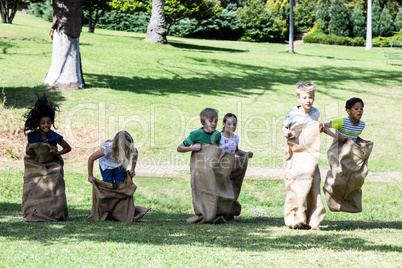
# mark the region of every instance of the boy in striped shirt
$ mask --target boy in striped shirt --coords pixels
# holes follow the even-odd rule
[[[363,114],[364,102],[359,98],[350,98],[346,103],[345,108],[350,117],[346,118],[336,119],[324,124],[324,132],[335,139],[342,142],[347,141],[345,140],[350,139],[357,143],[363,142],[365,143],[369,141],[364,140],[359,137],[365,126],[364,122],[360,120]],[[333,128],[337,131],[334,134],[329,128]]]

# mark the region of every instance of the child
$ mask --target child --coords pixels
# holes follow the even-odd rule
[[[340,119],[332,120],[324,125],[324,132],[335,139],[334,140],[327,153],[330,169],[327,174],[323,190],[325,194],[328,207],[332,211],[340,211],[352,213],[357,213],[362,211],[362,186],[368,173],[367,163],[373,147],[373,143],[362,139],[359,136],[365,127],[365,123],[361,119],[363,114],[364,102],[359,98],[351,98],[346,103],[345,107],[349,117]],[[329,128],[336,128],[336,134],[332,132]]]
[[[177,148],[177,152],[192,152],[190,161],[191,179],[192,196],[195,215],[186,221],[190,223],[225,223],[228,219],[234,218],[230,214],[235,199],[230,179],[230,174],[232,170],[234,161],[234,154],[226,152],[219,148],[221,137],[221,133],[216,130],[218,118],[218,111],[209,107],[200,112],[200,119],[203,127],[191,132],[189,136]]]
[[[100,149],[93,153],[88,160],[88,181],[92,183],[96,180],[93,174],[93,164],[96,159],[99,159],[100,172],[104,181],[115,185],[115,183],[123,183],[125,180],[125,175],[126,169],[131,161],[131,168],[129,174],[131,178],[135,176],[135,169],[138,156],[138,151],[134,146],[134,141],[130,134],[126,131],[119,131],[112,140],[108,140],[102,145]]]
[[[368,141],[361,139],[359,136],[362,132],[365,126],[364,122],[360,120],[363,114],[364,102],[359,98],[351,98],[346,102],[345,109],[349,116],[348,118],[344,118],[333,120],[329,122],[324,124],[324,132],[335,139],[342,142],[346,141],[347,139],[351,139],[353,142],[358,143],[362,142],[367,143]],[[333,128],[336,129],[336,134],[332,132],[329,128]]]
[[[221,137],[220,148],[225,151],[242,156],[246,155],[247,154],[249,158],[253,158],[253,152],[249,151],[250,152],[245,152],[241,150],[238,148],[239,140],[239,136],[235,134],[234,133],[236,129],[237,125],[237,118],[234,114],[230,113],[228,113],[224,116],[223,121],[223,128],[221,133]]]
[[[68,211],[65,193],[64,171],[63,168],[64,163],[60,155],[67,153],[72,150],[70,146],[61,135],[51,130],[51,126],[54,125],[55,113],[58,108],[50,103],[45,94],[40,98],[38,94],[36,104],[24,115],[25,120],[24,132],[29,131],[28,136],[28,143],[26,147],[26,155],[24,159],[25,166],[23,192],[22,204],[23,216],[23,221],[58,221],[67,220],[68,216]],[[57,144],[61,146],[62,150],[58,151]]]
[[[317,121],[320,115],[319,111],[312,106],[314,101],[316,86],[314,82],[309,83],[299,82],[296,86],[297,99],[301,104],[293,108],[288,112],[282,126],[282,131],[287,140],[285,147],[285,155],[284,159],[286,196],[285,205],[285,223],[288,227],[296,229],[310,229],[319,230],[319,225],[325,215],[325,210],[320,193],[320,173],[318,167],[318,160],[320,152],[320,126]]]
[[[206,108],[200,112],[200,120],[203,127],[191,132],[189,136],[177,147],[177,152],[185,152],[194,151],[196,152],[201,150],[201,143],[212,144],[218,146],[220,145],[221,136],[220,132],[216,130],[218,118],[218,110],[211,108]]]
[[[38,99],[33,107],[25,115],[26,120],[24,130],[24,132],[31,131],[28,135],[28,143],[26,147],[26,154],[31,155],[33,154],[33,150],[30,148],[30,144],[39,143],[41,142],[49,144],[52,146],[49,152],[54,155],[61,155],[70,152],[71,148],[69,144],[64,140],[62,136],[55,132],[51,130],[51,126],[55,127],[54,125],[55,113],[58,107],[49,103],[46,94],[41,97],[38,96]],[[57,151],[57,143],[63,148],[61,151]]]

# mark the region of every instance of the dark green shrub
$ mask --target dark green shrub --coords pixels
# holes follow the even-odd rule
[[[392,18],[386,6],[387,5],[385,5],[381,13],[380,25],[379,30],[380,36],[390,36],[392,33],[393,27],[393,23]]]
[[[351,17],[352,30],[353,36],[358,37],[365,37],[366,35],[366,21],[364,16],[360,7],[360,3],[358,2],[357,2],[353,13]]]
[[[380,46],[384,47],[388,47],[390,46],[389,41],[398,41],[402,42],[402,30],[398,32],[394,32],[394,35],[389,37],[382,37],[380,36],[372,39],[373,46],[379,47]]]
[[[150,19],[150,14],[145,12],[135,12],[131,14],[129,13],[123,13],[113,10],[114,11],[107,12],[100,18],[97,27],[103,29],[116,30],[120,31],[135,32],[139,32],[146,33],[147,29]]]
[[[326,33],[328,32],[329,23],[330,19],[329,10],[328,12],[328,7],[322,2],[317,11],[316,19],[317,25],[317,30],[320,30]]]
[[[372,4],[372,36],[375,37],[379,36],[380,34],[381,13],[380,5],[378,0],[374,0]]]
[[[394,24],[396,32],[397,31],[401,31],[402,29],[402,8],[399,8],[399,10],[395,18]]]
[[[345,5],[343,0],[333,0],[331,4],[330,10],[331,18],[330,16],[329,29],[329,33],[332,34],[339,36],[349,36],[350,32],[350,14],[346,5]]]
[[[360,37],[355,37],[353,40],[352,46],[365,46],[365,44],[366,42],[364,38]]]
[[[303,30],[308,30],[313,27],[314,21],[315,21],[317,6],[316,1],[304,0],[297,0],[294,9],[294,21],[296,32],[299,32]]]
[[[307,35],[303,38],[303,42],[306,43],[314,43],[327,44],[336,45],[355,46],[364,46],[365,42],[364,38],[358,37],[355,38],[338,36],[334,35],[327,35],[322,32],[316,31],[312,33]]]
[[[52,0],[45,0],[44,2],[32,3],[28,6],[29,14],[33,15],[37,17],[40,17],[46,20],[47,21],[52,22],[53,18],[52,17],[53,9],[52,4]]]

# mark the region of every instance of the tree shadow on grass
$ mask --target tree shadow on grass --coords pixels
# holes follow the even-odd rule
[[[205,52],[220,52],[237,53],[241,53],[250,52],[249,50],[245,50],[235,49],[220,47],[208,46],[202,45],[190,44],[185,42],[175,41],[169,41],[169,43],[168,44],[174,47],[181,49],[195,50]]]
[[[22,222],[21,216],[17,217],[14,215],[21,215],[20,205],[0,203],[2,210],[0,217],[2,231],[0,235],[11,241],[26,240],[30,241],[34,240],[45,245],[63,243],[68,244],[70,239],[75,242],[80,241],[91,241],[99,243],[108,243],[106,242],[129,244],[133,243],[138,244],[164,246],[192,245],[196,246],[211,247],[233,248],[242,251],[265,252],[269,250],[309,250],[313,248],[322,248],[332,250],[353,250],[391,252],[402,252],[402,247],[391,245],[378,244],[374,241],[367,240],[361,237],[361,233],[354,233],[353,238],[349,232],[334,232],[299,230],[291,230],[284,226],[282,218],[261,217],[249,218],[239,218],[234,223],[217,225],[205,224],[186,224],[186,219],[193,215],[177,212],[169,213],[151,209],[138,223],[106,222],[100,222],[92,223],[87,220],[90,211],[70,205],[70,220],[65,222]],[[368,229],[379,229],[379,234],[384,226],[400,230],[400,222],[379,223],[357,222],[349,223],[364,226]],[[331,225],[333,221],[326,221],[325,224]],[[348,224],[342,221],[342,225]]]
[[[58,105],[64,101],[65,99],[62,91],[51,89],[44,84],[34,87],[20,87],[16,88],[14,87],[4,87],[4,93],[6,100],[5,106],[8,108],[14,107],[15,108],[26,108],[30,107],[34,105],[37,99],[36,92],[40,95],[46,94],[50,101],[54,104]]]

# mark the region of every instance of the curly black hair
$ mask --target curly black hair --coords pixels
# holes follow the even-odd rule
[[[354,98],[349,99],[346,103],[345,108],[346,109],[351,109],[355,103],[356,103],[360,102],[364,108],[364,104],[362,99],[354,97]]]
[[[40,97],[37,93],[37,100],[34,106],[31,107],[29,111],[27,111],[24,115],[25,120],[24,133],[27,131],[34,131],[38,129],[39,127],[40,119],[43,117],[50,117],[53,127],[56,128],[54,124],[55,114],[59,109],[57,105],[52,105],[54,104],[49,103],[47,96],[45,94]]]

